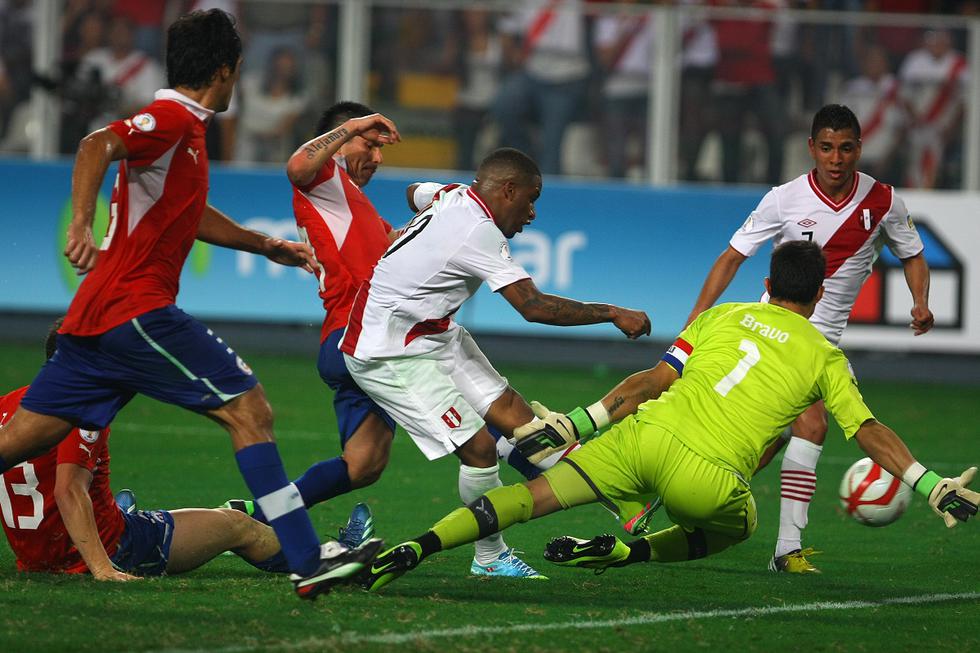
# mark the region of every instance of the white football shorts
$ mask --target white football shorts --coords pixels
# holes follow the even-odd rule
[[[343,354],[348,370],[359,386],[400,425],[405,429],[427,459],[434,460],[454,452],[484,426],[484,416],[492,403],[502,395],[508,386],[507,380],[496,371],[468,332],[460,326],[454,337],[437,350],[415,357],[381,359],[365,361]]]

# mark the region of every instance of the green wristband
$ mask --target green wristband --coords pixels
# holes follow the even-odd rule
[[[579,438],[587,437],[596,431],[596,426],[589,414],[581,407],[576,407],[566,415],[572,422],[578,433]]]
[[[928,499],[930,496],[933,490],[943,479],[936,473],[932,471],[928,471],[915,483],[914,490],[921,494]]]

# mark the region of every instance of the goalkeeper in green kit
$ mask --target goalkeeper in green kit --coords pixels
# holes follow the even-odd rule
[[[957,478],[943,478],[918,463],[894,431],[876,420],[863,401],[845,355],[825,339],[807,320],[821,296],[826,263],[819,246],[802,240],[782,244],[773,251],[767,287],[770,303],[723,304],[704,312],[684,330],[656,367],[629,376],[597,403],[566,415],[551,412],[514,431],[518,447],[534,460],[618,420],[608,432],[589,441],[531,482],[493,489],[467,506],[451,512],[422,535],[383,552],[354,581],[374,591],[412,569],[433,553],[468,543],[518,523],[586,503],[599,502],[620,515],[631,533],[644,516],[644,497],[658,495],[674,526],[626,543],[610,534],[587,540],[562,535],[548,543],[544,558],[557,564],[601,569],[646,561],[679,562],[713,555],[749,538],[756,528],[756,505],[748,483],[765,448],[807,407],[822,398],[848,439],[854,438],[868,456],[923,495],[949,528],[976,515],[980,494],[965,488],[977,471],[973,466]]]

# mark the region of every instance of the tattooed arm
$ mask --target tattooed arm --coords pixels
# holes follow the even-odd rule
[[[314,138],[300,146],[291,156],[286,167],[287,176],[295,186],[304,186],[312,181],[326,162],[339,151],[343,144],[356,137],[361,137],[371,142],[390,144],[400,141],[400,136],[393,122],[381,114],[373,114],[363,117],[350,119],[334,129]]]
[[[666,363],[662,361],[653,368],[635,373],[625,379],[612,389],[601,401],[608,413],[611,422],[615,422],[631,414],[635,413],[639,405],[649,400],[656,399],[674,383],[679,377],[676,371]]]
[[[531,279],[524,279],[499,289],[500,294],[528,321],[560,326],[584,325],[611,322],[631,339],[650,334],[651,325],[648,316],[643,312],[603,303],[587,303],[541,292]]]

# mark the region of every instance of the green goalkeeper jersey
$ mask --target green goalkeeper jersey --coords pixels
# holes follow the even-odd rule
[[[640,405],[637,415],[640,421],[665,427],[700,456],[750,478],[767,446],[806,408],[821,398],[849,439],[872,414],[864,402],[849,364],[842,351],[828,342],[806,318],[785,308],[765,303],[728,303],[706,310],[685,330],[662,358],[682,376],[659,398]]]

